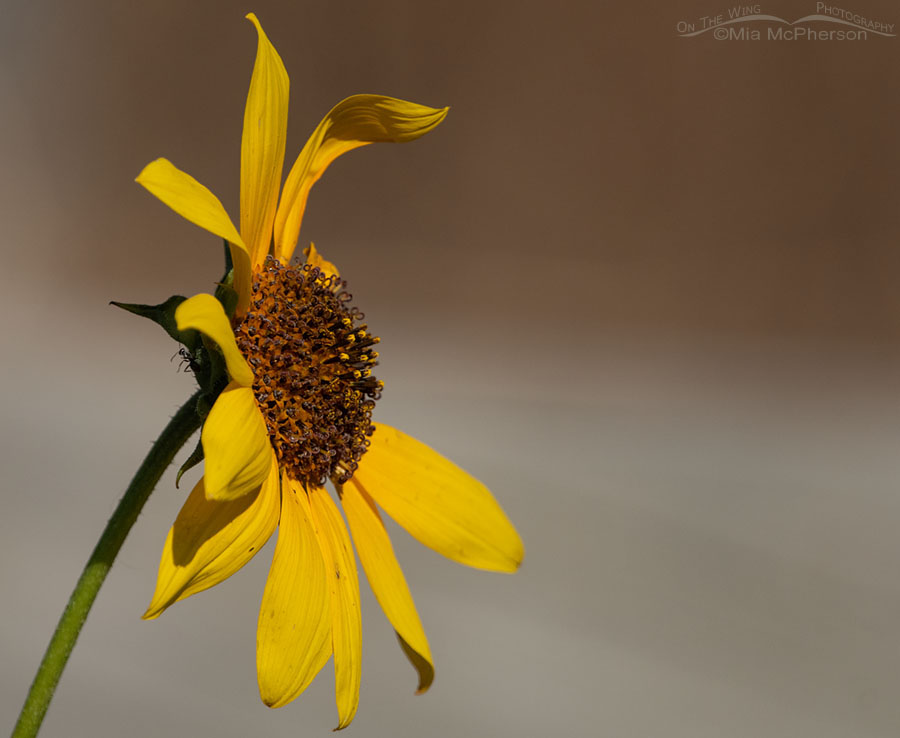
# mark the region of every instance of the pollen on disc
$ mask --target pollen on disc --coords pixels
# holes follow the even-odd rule
[[[344,281],[308,265],[285,266],[270,256],[254,275],[250,308],[235,331],[238,345],[255,372],[253,389],[281,467],[296,481],[321,486],[329,477],[341,485],[351,477],[369,443],[368,438],[374,431],[371,421],[372,411],[384,385],[371,374],[378,355],[373,346],[380,340],[369,333],[362,313],[350,305],[351,297]]]

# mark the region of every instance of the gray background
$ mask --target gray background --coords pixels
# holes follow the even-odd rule
[[[5,1],[0,8],[0,217],[3,255],[0,458],[0,719],[10,727],[66,597],[104,523],[153,438],[192,387],[170,358],[177,347],[152,325],[107,306],[108,299],[145,302],[210,290],[221,269],[217,239],[183,222],[131,181],[146,162],[164,154],[211,188],[237,219],[240,127],[256,42],[243,13],[255,9],[291,76],[289,159],[332,103],[353,92],[380,92],[453,109],[444,125],[414,145],[369,147],[337,161],[312,194],[302,236],[339,264],[382,344],[385,397],[376,414],[446,453],[491,486],[526,541],[526,563],[515,577],[484,574],[446,562],[393,528],[394,540],[432,644],[438,675],[429,695],[413,698],[415,678],[364,583],[364,667],[360,712],[350,731],[362,736],[892,736],[900,730],[900,494],[900,352],[897,37],[854,43],[744,43],[676,38],[675,23],[726,10],[720,3],[382,2],[25,3]],[[160,547],[195,474],[179,492],[168,474],[145,509],[97,601],[46,720],[44,736],[324,736],[336,723],[330,665],[299,700],[275,712],[260,704],[254,677],[255,622],[273,544],[232,579],[147,623],[138,619],[152,592]],[[896,4],[866,0],[851,9],[878,20],[900,24]],[[762,11],[793,19],[816,11],[806,1],[765,4]]]

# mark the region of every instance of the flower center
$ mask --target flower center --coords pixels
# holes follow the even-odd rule
[[[303,483],[321,486],[328,477],[341,484],[350,479],[369,444],[368,438],[374,431],[370,416],[384,385],[370,374],[378,355],[372,348],[380,340],[368,333],[362,312],[350,305],[351,295],[345,290],[346,282],[309,265],[285,266],[270,256],[254,275],[250,308],[235,332],[238,346],[255,372],[253,389],[281,467],[292,478]]]

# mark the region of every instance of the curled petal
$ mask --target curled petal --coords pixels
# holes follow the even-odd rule
[[[436,109],[397,99],[378,95],[364,94],[349,97],[336,105],[323,119],[310,137],[291,169],[284,186],[275,221],[275,255],[283,264],[290,261],[296,245],[309,191],[325,170],[337,157],[355,148],[377,142],[403,142],[415,139],[434,129],[446,116],[449,108]]]
[[[515,572],[524,557],[524,548],[518,533],[486,487],[447,459],[420,442],[388,426],[376,423],[370,447],[362,459],[354,477],[386,512],[420,542],[454,561],[478,568],[503,572]]]
[[[243,314],[249,304],[251,281],[249,251],[218,198],[207,188],[191,176],[176,167],[165,158],[160,158],[147,165],[135,180],[182,217],[229,242],[234,268],[234,287],[238,295],[238,314]]]
[[[178,330],[196,329],[216,343],[222,352],[229,375],[239,385],[249,387],[253,382],[253,371],[238,348],[230,322],[220,302],[213,296],[201,293],[182,302],[175,311],[175,317]]]
[[[393,550],[391,542],[374,502],[364,489],[355,479],[351,479],[343,488],[341,500],[359,557],[373,591],[387,618],[396,631],[405,652],[419,675],[417,694],[425,692],[432,683],[434,676],[433,661],[428,643],[405,578]]]
[[[266,542],[277,526],[280,508],[279,473],[274,453],[270,451],[271,459],[269,475],[257,492],[229,501],[208,500],[205,494],[203,478],[199,481],[183,506],[170,530],[163,549],[154,597],[142,618],[155,619],[173,603],[222,582],[246,564]]]
[[[327,276],[340,277],[339,272],[336,266],[331,262],[325,259],[316,248],[314,244],[310,242],[310,246],[303,251],[306,258],[306,263],[313,267],[317,267]]]
[[[296,698],[311,682],[327,661],[332,652],[331,631],[331,593],[321,548],[312,524],[306,490],[283,475],[282,484],[282,508],[278,539],[260,610],[257,638],[257,668],[260,693],[263,702],[270,707],[280,707]]]
[[[269,473],[271,446],[263,418],[258,408],[252,389],[231,382],[216,400],[204,424],[201,435],[205,461],[205,485],[207,498],[213,500],[232,500],[255,491]]]
[[[255,25],[258,36],[258,48],[245,109],[241,153],[241,172],[240,205],[241,231],[248,248],[252,264],[257,265],[263,260],[269,249],[282,173],[287,126],[289,87],[288,76],[281,59],[264,32],[254,13],[245,16]]]
[[[358,579],[354,554],[350,538],[339,511],[328,493],[323,488],[312,488],[309,495],[312,516],[321,548],[331,592],[332,638],[335,670],[336,700],[339,716],[339,723],[336,729],[342,729],[350,724],[358,708],[362,653],[361,648],[361,622]]]

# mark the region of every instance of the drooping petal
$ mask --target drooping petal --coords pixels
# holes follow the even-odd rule
[[[314,244],[310,242],[310,246],[303,251],[306,258],[306,263],[313,267],[317,267],[327,276],[340,277],[339,272],[336,266],[331,262],[325,259],[316,248]]]
[[[279,472],[274,452],[270,452],[271,459],[269,475],[256,493],[225,502],[206,499],[203,478],[199,481],[183,506],[168,534],[161,558],[155,593],[143,619],[155,619],[171,604],[220,583],[245,565],[266,542],[277,526],[280,509]]]
[[[361,634],[361,621],[358,578],[353,550],[349,535],[339,511],[328,493],[323,488],[311,488],[309,495],[310,505],[318,539],[321,546],[331,593],[332,637],[335,670],[336,700],[339,716],[339,723],[336,729],[341,729],[350,724],[358,708],[362,657]]]
[[[447,459],[420,442],[388,426],[376,423],[370,447],[361,460],[354,477],[386,512],[420,542],[454,561],[478,568],[503,572],[515,572],[524,557],[524,546],[514,527],[486,487]]]
[[[294,164],[285,183],[275,220],[275,255],[283,264],[290,261],[296,245],[309,191],[325,170],[337,157],[355,148],[377,142],[403,142],[415,139],[434,129],[446,116],[449,108],[436,109],[397,99],[378,95],[365,94],[352,96],[337,104],[323,119],[310,137]]]
[[[395,631],[399,643],[404,653],[419,675],[419,684],[415,694],[420,695],[427,691],[434,679],[434,667],[431,658],[426,659],[419,651],[411,647],[401,635]]]
[[[250,259],[248,250],[218,198],[207,188],[191,176],[176,167],[165,158],[160,158],[147,165],[135,180],[164,203],[184,218],[229,242],[234,268],[234,288],[238,294],[238,315],[243,314],[249,304],[251,282]]]
[[[257,666],[260,694],[264,703],[271,707],[280,707],[296,698],[311,682],[332,654],[331,627],[331,594],[322,552],[312,524],[307,494],[302,487],[283,476],[281,519],[277,544],[260,609],[257,638]]]
[[[232,380],[242,386],[249,387],[253,382],[253,371],[238,348],[230,322],[220,302],[211,295],[201,293],[186,300],[179,305],[175,312],[176,323],[179,330],[196,329],[216,343],[222,352],[228,373]]]
[[[252,389],[231,382],[216,400],[203,426],[201,437],[205,460],[205,492],[208,499],[222,501],[233,500],[256,490],[269,473],[271,446],[264,421],[259,409]]]
[[[242,234],[254,266],[262,262],[269,249],[282,174],[287,126],[289,87],[288,76],[281,59],[264,32],[255,14],[251,13],[246,16],[255,26],[258,34],[258,48],[245,109],[241,154],[240,217]]]
[[[419,675],[417,694],[425,692],[432,683],[434,676],[433,661],[427,639],[403,573],[397,560],[389,537],[373,500],[354,478],[343,486],[341,500],[359,557],[373,591],[387,618],[397,633],[406,653]]]

